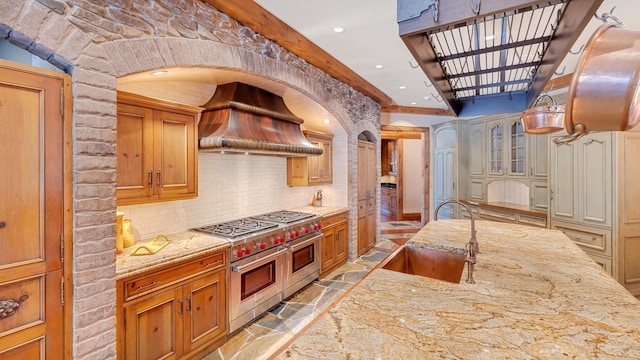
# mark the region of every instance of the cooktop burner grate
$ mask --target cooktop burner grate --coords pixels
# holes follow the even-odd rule
[[[253,219],[275,222],[283,224],[287,224],[307,219],[311,219],[315,216],[314,214],[299,212],[284,210],[274,212],[255,216],[251,217]]]
[[[216,224],[193,229],[194,230],[210,234],[231,238],[236,238],[241,236],[278,228],[278,224],[271,222],[260,221],[255,219],[248,219],[242,219]]]

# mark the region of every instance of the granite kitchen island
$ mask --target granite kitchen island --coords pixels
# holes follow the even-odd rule
[[[326,313],[278,353],[277,359],[428,359],[435,358],[458,359],[640,359],[640,302],[605,272],[571,241],[559,231],[477,220],[476,227],[480,251],[475,268],[475,284],[466,283],[466,266],[460,283],[456,284],[377,268]],[[470,238],[469,220],[441,220],[431,222],[412,238],[406,246],[436,248],[446,251],[460,252]]]

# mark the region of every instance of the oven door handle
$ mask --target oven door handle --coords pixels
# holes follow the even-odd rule
[[[244,265],[236,266],[232,266],[231,269],[234,272],[240,272],[244,270],[246,268],[254,266],[257,263],[269,258],[286,253],[288,251],[286,248],[278,251],[265,257],[252,262]]]
[[[314,242],[323,236],[322,234],[319,234],[311,238],[297,244],[288,246],[288,250],[293,251],[295,251],[297,248],[304,247]]]

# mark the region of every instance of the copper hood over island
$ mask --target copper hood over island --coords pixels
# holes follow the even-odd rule
[[[200,149],[204,151],[286,156],[307,156],[322,155],[322,149],[311,144],[302,133],[300,126],[304,121],[293,114],[286,106],[282,98],[270,92],[244,83],[235,82],[218,86],[212,98],[202,106],[204,108],[198,128]]]

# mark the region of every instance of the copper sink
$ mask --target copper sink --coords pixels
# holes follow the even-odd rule
[[[430,249],[401,246],[386,258],[379,266],[384,269],[441,280],[453,283],[459,283],[465,266],[465,256],[460,254],[454,254],[449,252]]]

